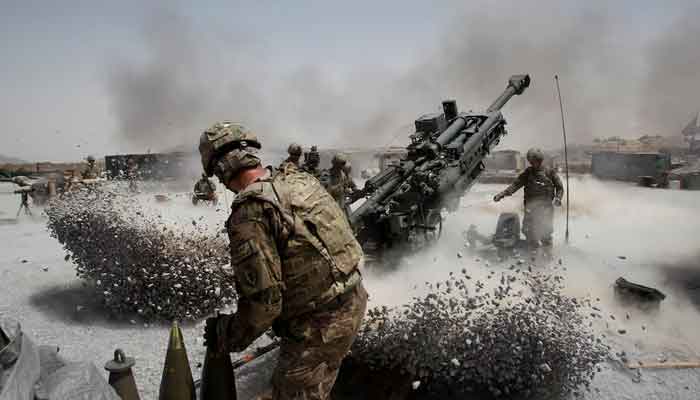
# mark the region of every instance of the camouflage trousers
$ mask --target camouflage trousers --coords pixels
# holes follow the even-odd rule
[[[549,199],[545,201],[528,201],[525,205],[525,210],[523,220],[523,232],[527,239],[528,245],[532,248],[536,248],[540,246],[551,247],[552,243],[554,207]]]
[[[273,374],[272,382],[273,386],[272,393],[259,397],[260,400],[328,400],[342,361],[349,352],[358,332],[366,309],[368,295],[361,283],[354,289],[354,294],[335,310],[314,313],[295,322],[295,328],[303,327],[307,333],[304,340],[283,339],[280,349],[278,364]]]

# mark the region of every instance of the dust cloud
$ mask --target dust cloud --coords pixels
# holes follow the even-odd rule
[[[563,207],[555,216],[555,261],[551,264],[533,267],[561,273],[566,279],[565,293],[581,298],[591,298],[603,311],[604,319],[598,328],[608,335],[615,348],[640,357],[650,354],[692,358],[700,354],[700,347],[694,337],[700,326],[695,298],[689,284],[700,274],[699,245],[700,226],[688,222],[697,219],[697,194],[688,191],[652,190],[621,183],[600,182],[587,176],[571,180],[572,195],[569,245],[564,243],[565,216]],[[510,268],[515,259],[499,263],[465,248],[461,232],[474,223],[482,234],[493,234],[500,212],[521,212],[523,194],[517,194],[497,204],[491,201],[492,196],[504,188],[499,185],[477,185],[463,200],[461,209],[445,218],[443,238],[436,245],[414,256],[408,257],[396,271],[391,273],[368,271],[367,285],[374,305],[400,305],[423,291],[425,282],[444,281],[450,272],[458,273],[464,267],[474,280],[480,279],[489,288],[488,274],[495,270],[497,274]],[[619,304],[614,297],[613,284],[621,276],[633,282],[657,288],[667,295],[658,312],[650,312]],[[626,335],[617,334],[618,329],[625,329]]]
[[[697,17],[700,12],[700,6],[696,2],[677,18],[676,18],[666,32],[652,41],[648,46],[645,62],[648,66],[649,72],[643,87],[643,92],[640,98],[642,102],[641,108],[642,118],[648,125],[651,131],[679,133],[685,124],[700,111],[700,71],[697,67],[700,63],[700,42],[694,38],[700,37],[700,26],[697,22]]]

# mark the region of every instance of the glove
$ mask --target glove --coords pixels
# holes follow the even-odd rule
[[[554,198],[552,201],[553,206],[558,207],[560,207],[562,205],[561,200],[560,198]]]
[[[498,202],[506,196],[502,193],[499,193],[495,195],[493,199],[496,202]]]

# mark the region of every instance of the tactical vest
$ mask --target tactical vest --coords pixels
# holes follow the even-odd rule
[[[341,209],[345,208],[346,199],[345,199],[347,188],[349,185],[348,179],[345,173],[341,171],[330,169],[332,170],[326,170],[321,173],[319,180],[329,193],[334,199]]]
[[[545,200],[548,202],[555,198],[555,188],[554,181],[551,175],[552,171],[546,168],[541,168],[537,170],[530,167],[524,187],[524,200],[527,204],[528,201]]]
[[[254,198],[264,201],[274,206],[282,215],[289,233],[287,238],[278,241],[278,250],[282,266],[283,296],[283,309],[281,317],[284,320],[309,312],[353,288],[362,279],[357,268],[363,254],[344,213],[337,205],[318,180],[307,174],[292,168],[286,168],[267,179],[255,182],[239,193],[233,204]]]
[[[99,177],[99,171],[96,167],[92,167],[88,166],[84,171],[82,174],[82,178],[85,179],[94,179]]]

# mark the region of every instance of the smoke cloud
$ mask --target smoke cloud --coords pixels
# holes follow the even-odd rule
[[[644,86],[641,98],[643,102],[641,108],[642,118],[654,132],[677,134],[700,109],[700,69],[696,66],[700,65],[700,43],[696,38],[700,37],[700,27],[697,16],[700,11],[700,7],[696,4],[690,7],[675,20],[664,34],[652,41],[648,47],[647,60],[649,67],[649,74]]]
[[[553,76],[560,75],[565,104],[568,130],[573,142],[588,142],[593,136],[637,136],[647,133],[677,134],[677,129],[698,106],[691,101],[698,89],[696,65],[698,28],[687,16],[647,46],[621,39],[617,21],[608,16],[608,9],[600,3],[564,7],[553,1],[539,4],[537,11],[520,2],[474,4],[456,14],[430,49],[424,49],[414,64],[395,71],[376,60],[376,67],[361,67],[339,74],[320,65],[283,68],[266,63],[265,47],[242,32],[240,40],[234,43],[220,41],[215,31],[200,30],[186,17],[171,8],[157,13],[145,24],[144,39],[148,56],[146,61],[113,60],[107,82],[121,136],[138,145],[160,150],[181,146],[193,149],[198,133],[217,120],[228,118],[243,121],[261,135],[267,148],[282,149],[293,139],[307,145],[372,147],[406,143],[406,136],[412,132],[412,122],[418,115],[438,110],[442,99],[455,98],[462,110],[483,110],[504,89],[507,78],[514,73],[530,73],[534,82],[522,97],[511,100],[504,110],[511,133],[503,146],[522,149],[534,145],[551,148],[560,147],[560,121]],[[650,64],[648,77],[641,61]]]

